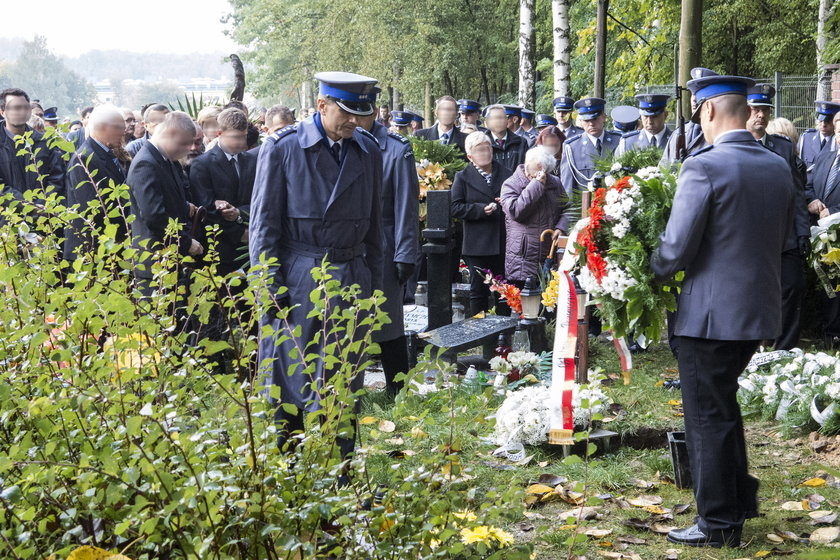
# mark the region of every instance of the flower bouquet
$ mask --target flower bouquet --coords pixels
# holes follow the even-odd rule
[[[487,269],[480,270],[485,276],[484,284],[489,284],[489,291],[498,293],[501,299],[510,307],[512,311],[520,315],[522,314],[521,291],[517,286],[507,283],[505,279],[499,275],[494,276],[491,270]]]
[[[499,446],[509,446],[516,443],[535,445],[546,443],[550,424],[550,410],[552,397],[551,386],[543,384],[538,384],[525,387],[508,393],[503,403],[496,413],[494,440]],[[612,401],[600,388],[600,377],[587,385],[574,384],[572,402],[574,410],[574,423],[576,430],[583,430],[590,424],[594,415],[604,413]]]
[[[814,269],[829,298],[836,297],[836,290],[834,286],[836,279],[840,278],[840,243],[838,243],[838,233],[840,233],[840,213],[835,213],[819,220],[816,226],[811,226],[811,251],[809,257],[809,263]]]
[[[435,140],[428,140],[417,137],[410,137],[418,174],[420,190],[419,198],[421,202],[420,213],[421,222],[425,220],[425,201],[428,190],[445,190],[450,188],[456,173],[466,167],[467,163],[463,158],[463,154],[456,145],[444,145]]]
[[[521,380],[525,381],[538,382],[543,381],[550,375],[551,367],[551,352],[544,352],[539,355],[532,352],[518,352],[510,352],[506,357],[496,356],[490,360],[490,368],[497,373],[506,375],[508,383],[512,383]]]
[[[575,243],[577,264],[580,269],[578,280],[597,306],[597,313],[617,337],[623,337],[631,331],[650,340],[659,340],[664,322],[664,310],[675,310],[675,294],[680,278],[661,284],[656,284],[649,266],[650,257],[659,244],[660,235],[665,229],[676,189],[677,176],[669,170],[650,166],[628,175],[620,163],[614,163],[604,182],[605,186],[595,190],[588,220],[579,225]]]

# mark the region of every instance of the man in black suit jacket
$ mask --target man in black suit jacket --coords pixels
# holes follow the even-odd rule
[[[826,148],[820,152],[808,177],[805,189],[805,196],[808,203],[808,210],[813,214],[812,220],[840,212],[840,166],[840,134],[836,134],[832,140],[837,143],[838,149],[832,151]],[[840,298],[826,299],[824,300],[823,315],[824,322],[823,329],[823,334],[828,339],[840,337]],[[834,125],[840,130],[840,111],[834,117]]]
[[[457,128],[455,126],[458,108],[457,102],[452,96],[443,96],[436,101],[435,110],[436,122],[429,128],[421,129],[415,132],[414,136],[428,140],[438,140],[443,144],[450,144],[458,146],[464,159],[465,157],[465,143],[466,135]]]
[[[520,164],[524,163],[526,153],[528,149],[527,141],[520,136],[508,131],[508,119],[505,106],[498,104],[487,107],[486,112],[487,135],[490,139],[493,150],[493,159],[508,169],[513,173]]]
[[[96,108],[89,117],[90,136],[86,138],[71,158],[67,171],[66,190],[68,208],[78,205],[79,218],[75,218],[65,229],[64,258],[71,263],[80,252],[95,251],[97,237],[94,233],[102,232],[106,218],[115,208],[119,214],[108,221],[117,225],[115,240],[121,243],[128,236],[127,209],[113,193],[111,186],[126,183],[126,171],[111,148],[121,146],[125,124],[121,112],[113,105],[103,105]],[[86,225],[86,221],[95,225],[96,232]],[[99,200],[99,206],[90,207],[90,203]]]
[[[197,257],[204,253],[204,247],[190,234],[190,220],[197,208],[187,201],[184,187],[178,178],[177,161],[188,154],[196,131],[191,118],[184,112],[171,112],[157,126],[155,135],[140,151],[132,162],[127,179],[130,194],[131,212],[135,219],[132,225],[132,237],[134,246],[141,252],[135,271],[140,290],[147,296],[153,292],[152,279],[152,265],[154,261],[154,251],[161,250],[167,245],[176,244],[180,255]],[[165,233],[171,219],[177,220],[179,227],[174,238]]]
[[[247,220],[250,209],[250,201],[254,183],[257,158],[247,150],[246,138],[248,125],[247,117],[240,109],[230,108],[222,111],[218,118],[218,140],[215,147],[193,161],[190,168],[190,186],[197,205],[207,209],[207,225],[218,225],[220,230],[217,237],[219,257],[219,273],[227,274],[239,268],[242,263],[240,257],[247,254]]]

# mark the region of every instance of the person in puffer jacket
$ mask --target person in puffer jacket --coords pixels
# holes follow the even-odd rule
[[[506,180],[501,189],[501,205],[504,213],[507,233],[505,256],[505,270],[508,281],[521,287],[529,276],[538,279],[540,268],[550,249],[551,237],[540,242],[540,233],[547,229],[553,229],[555,238],[566,235],[569,227],[568,200],[559,177],[551,174],[556,164],[555,155],[543,146],[535,146],[526,153],[525,163],[518,166],[511,177]]]

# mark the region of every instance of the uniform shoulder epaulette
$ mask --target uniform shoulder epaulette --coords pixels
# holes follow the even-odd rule
[[[622,134],[622,138],[628,138],[639,135],[641,131],[640,130],[637,130],[633,131]]]
[[[271,139],[270,140],[275,143],[284,137],[292,133],[292,132],[296,132],[298,128],[297,125],[290,125],[276,131],[268,136],[267,140]]]
[[[785,135],[780,134],[776,133],[770,134],[775,138],[781,139],[786,141],[792,143],[792,142],[791,138]]]
[[[401,134],[389,131],[387,132],[388,136],[397,140],[404,144],[410,144],[410,141],[406,137]]]
[[[569,137],[564,141],[564,145],[568,145],[568,144],[576,142],[583,138],[583,134],[578,134],[571,137]]]
[[[377,145],[379,145],[379,142],[374,135],[370,132],[362,128],[358,127],[357,126],[357,131],[364,136],[365,136],[371,140]]]
[[[814,128],[808,128],[802,133],[804,134],[817,132],[818,131]]]
[[[712,150],[714,146],[714,144],[710,144],[703,147],[689,154],[688,154],[687,158],[690,157],[694,157],[706,152]]]

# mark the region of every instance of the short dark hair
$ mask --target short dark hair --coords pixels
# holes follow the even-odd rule
[[[24,97],[29,104],[30,98],[26,92],[21,89],[17,88],[8,88],[0,91],[0,110],[5,110],[6,104],[6,100],[8,96],[20,97]]]
[[[249,125],[247,115],[237,108],[232,107],[223,110],[219,115],[217,119],[220,131],[232,130],[247,131]]]
[[[275,118],[278,118],[288,124],[293,124],[295,120],[294,114],[289,107],[282,105],[272,105],[267,111],[265,115],[265,122],[267,126],[273,124]]]
[[[253,123],[248,123],[246,138],[246,144],[248,149],[252,149],[258,145],[260,137],[260,131]]]
[[[91,106],[82,109],[81,113],[81,117],[84,118],[90,114],[93,110],[94,108]]]
[[[144,110],[142,114],[143,116],[143,120],[148,122],[150,114],[153,112],[160,112],[166,114],[170,113],[170,108],[164,104],[149,104]]]
[[[246,105],[242,102],[238,100],[231,100],[226,104],[224,105],[223,109],[233,108],[237,109],[241,111],[247,115],[248,113],[248,109]]]

